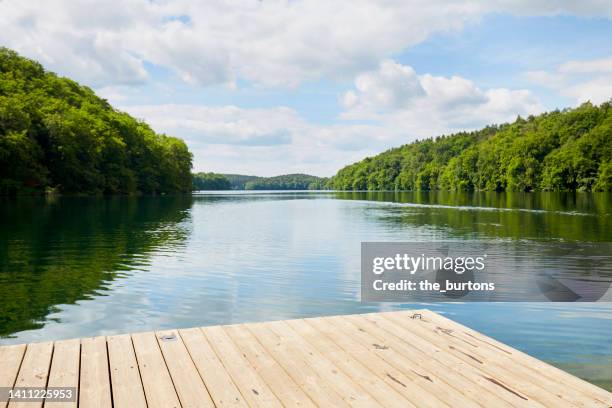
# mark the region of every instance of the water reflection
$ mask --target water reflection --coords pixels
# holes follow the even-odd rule
[[[497,240],[505,245],[537,243],[542,261],[554,267],[555,251],[547,251],[548,243],[563,241],[576,244],[612,242],[611,194],[492,194],[259,192],[255,194],[201,194],[183,198],[157,197],[101,199],[61,198],[54,201],[31,199],[0,201],[0,327],[1,343],[15,343],[170,328],[422,307],[414,304],[360,303],[360,242],[365,241]],[[593,375],[612,355],[612,306],[608,304],[459,304],[439,303],[426,306],[522,350],[556,364],[600,384],[609,384],[612,373]],[[520,261],[511,250],[501,256],[510,263]]]
[[[166,248],[170,251],[174,251],[183,244],[188,234],[188,225],[181,225],[189,218],[188,210],[192,201],[189,197],[177,198],[65,198],[37,199],[25,198],[0,202],[0,218],[3,224],[0,233],[0,336],[5,336],[18,331],[43,327],[46,315],[55,311],[58,304],[71,304],[105,292],[109,282],[134,270],[146,270],[149,266],[149,253],[154,249]]]
[[[401,227],[407,225],[432,228],[444,231],[444,235],[461,239],[484,239],[497,238],[523,240],[550,240],[608,242],[612,240],[612,194],[604,193],[489,193],[405,192],[400,193],[386,192],[342,192],[334,194],[336,199],[376,201],[401,204],[375,211],[380,221],[388,223],[390,227]]]
[[[400,203],[411,203],[423,205],[441,205],[455,207],[471,207],[495,209],[512,209],[554,211],[605,215],[609,213],[612,202],[612,195],[608,193],[581,193],[549,192],[533,193],[511,192],[444,192],[417,191],[419,192],[334,192],[334,198],[341,199],[395,202]]]

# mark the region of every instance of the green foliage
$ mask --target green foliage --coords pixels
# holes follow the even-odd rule
[[[244,175],[234,174],[223,174],[223,176],[227,178],[230,182],[232,190],[244,190],[247,182],[261,178],[257,176]]]
[[[469,191],[473,190],[492,191],[612,191],[612,101],[598,106],[586,103],[575,109],[551,112],[526,119],[518,118],[514,123],[488,127],[478,131],[451,135],[417,141],[350,165],[342,169],[329,181],[328,186],[340,190],[389,190],[416,191],[439,190]]]
[[[246,182],[245,187],[246,190],[309,190],[322,189],[326,183],[326,179],[314,176],[303,174],[290,174],[288,175],[284,175],[266,178],[259,178]]]
[[[175,245],[181,245],[188,239],[189,231],[182,227],[193,201],[189,195],[145,197],[127,196],[93,197],[64,197],[51,195],[46,197],[19,197],[12,200],[0,199],[0,218],[2,222],[0,233],[0,297],[0,338],[19,331],[39,328],[44,325],[48,315],[58,311],[57,305],[73,304],[108,291],[110,282],[119,277],[142,268],[142,262],[152,257],[157,249]],[[78,250],[71,250],[71,243],[77,245]]]
[[[230,190],[232,186],[229,179],[225,176],[221,174],[212,173],[207,173],[201,172],[193,175],[193,190]]]
[[[193,175],[193,182],[194,190],[322,190],[328,188],[327,184],[329,179],[303,174],[293,174],[270,177],[263,177],[233,174],[199,173]]]
[[[129,194],[139,192],[149,194],[187,192],[191,190],[191,154],[182,140],[156,133],[144,123],[116,110],[88,88],[44,70],[39,63],[21,57],[11,50],[0,48],[0,194],[17,194],[41,192],[52,189],[65,193],[94,194]]]

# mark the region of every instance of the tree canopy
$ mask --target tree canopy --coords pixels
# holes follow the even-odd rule
[[[246,190],[314,190],[323,188],[326,182],[326,179],[314,176],[303,174],[289,174],[287,175],[283,175],[265,178],[259,178],[246,182],[245,187]]]
[[[236,190],[244,190],[247,182],[261,178],[258,176],[245,175],[235,174],[221,174],[230,181],[231,189]]]
[[[197,173],[193,175],[193,189],[196,190],[314,190],[326,188],[326,184],[329,179],[303,174],[292,174],[269,177],[265,177],[231,174],[207,173]]]
[[[192,156],[183,140],[154,132],[147,124],[113,108],[107,101],[96,96],[92,90],[73,81],[45,71],[39,63],[22,57],[7,48],[0,48],[0,194],[17,194],[38,193],[50,190],[66,193],[89,194],[120,194],[143,193],[150,194],[188,192],[192,187],[191,167]]]
[[[210,173],[201,172],[193,175],[193,190],[228,190],[232,189],[232,187],[229,179],[225,175],[210,172]]]
[[[492,126],[473,132],[465,132],[423,140],[392,149],[343,168],[327,184],[332,188],[342,190],[467,190],[502,191],[612,191],[612,102],[606,102],[597,107],[588,102],[575,109],[558,110],[525,119],[519,117],[514,123]]]

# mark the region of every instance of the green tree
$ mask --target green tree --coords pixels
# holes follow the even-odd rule
[[[417,141],[349,165],[339,171],[328,183],[331,188],[343,190],[459,190],[522,191],[548,190],[561,191],[611,191],[609,164],[612,160],[612,116],[611,101],[597,106],[586,103],[577,108],[551,112],[525,119],[519,117],[513,123],[487,127],[476,132],[465,132]]]
[[[193,190],[231,190],[231,182],[225,175],[213,173],[198,173],[193,175]]]
[[[0,48],[0,194],[41,193],[49,189],[72,194],[131,194],[135,193],[154,194],[188,192],[192,189],[191,170],[192,155],[183,141],[169,136],[156,134],[148,125],[114,109],[107,101],[96,96],[92,90],[66,78],[45,71],[37,62],[21,57],[11,50]]]

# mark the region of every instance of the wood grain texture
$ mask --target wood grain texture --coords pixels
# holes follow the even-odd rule
[[[94,337],[81,339],[81,355],[80,378],[79,403],[79,408],[107,408],[112,406],[112,402],[109,370],[106,339],[103,337]]]
[[[0,402],[0,408],[30,407],[87,408],[272,407],[309,407],[323,406],[346,407],[438,408],[461,407],[540,408],[549,407],[612,408],[611,393],[449,319],[427,310],[324,317],[129,334],[0,347],[0,387],[76,387],[78,399],[73,402],[14,401]]]
[[[181,406],[169,372],[165,361],[158,344],[155,334],[151,332],[132,334],[132,339],[139,368],[147,404],[149,408],[178,408]]]
[[[26,344],[19,345],[0,347],[0,387],[14,387],[17,377],[26,349]],[[0,403],[0,408],[6,408],[8,404],[8,400]]]
[[[46,342],[44,343],[34,343],[27,346],[23,360],[15,383],[15,387],[46,387],[53,351],[53,342]],[[44,401],[36,402],[25,402],[13,400],[8,403],[9,408],[23,408],[42,407]]]
[[[125,408],[146,408],[147,406],[143,387],[132,341],[130,335],[108,336],[107,343],[110,375],[112,387],[112,394],[114,407]]]
[[[54,347],[53,357],[51,365],[47,387],[74,388],[76,391],[79,387],[80,346],[80,339],[67,340],[55,342]],[[60,408],[76,408],[78,404],[78,396],[76,392],[74,401],[45,401],[45,405]]]

